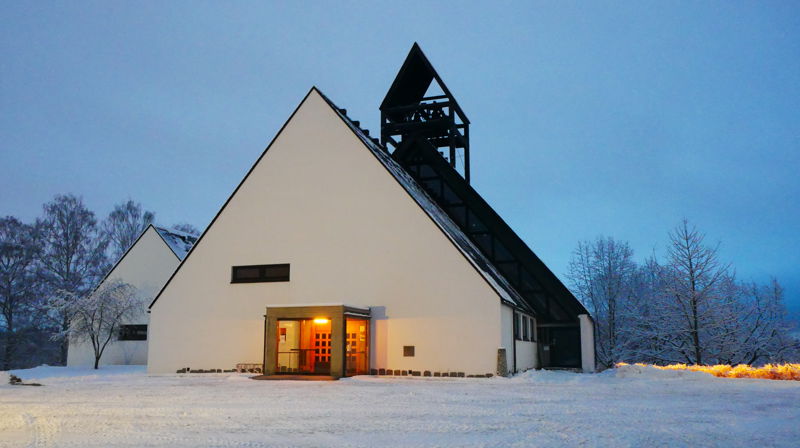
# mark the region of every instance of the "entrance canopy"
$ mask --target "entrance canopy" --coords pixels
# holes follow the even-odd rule
[[[370,312],[369,308],[340,304],[331,304],[313,305],[291,305],[267,306],[265,318],[264,371],[265,375],[323,375],[337,377],[367,374],[369,370],[369,326]]]

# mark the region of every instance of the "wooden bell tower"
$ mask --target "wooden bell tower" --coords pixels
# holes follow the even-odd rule
[[[469,120],[416,42],[412,47],[381,105],[381,143],[393,154],[397,151],[402,151],[421,139],[431,144],[448,163],[455,170],[469,183],[470,177],[469,146]],[[438,92],[430,95],[429,91],[438,87]]]

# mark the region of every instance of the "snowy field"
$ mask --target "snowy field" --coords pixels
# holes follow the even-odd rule
[[[110,367],[95,371],[51,366],[11,372],[28,381],[39,381],[44,387],[0,386],[0,447],[47,446],[92,447],[229,447],[293,446],[304,447],[350,446],[381,447],[456,446],[460,447],[561,446],[704,446],[745,447],[800,446],[800,382],[716,378],[703,373],[661,371],[631,366],[591,376],[564,372],[531,372],[509,379],[446,379],[357,377],[334,382],[254,381],[240,374],[202,374],[149,376],[137,367]]]

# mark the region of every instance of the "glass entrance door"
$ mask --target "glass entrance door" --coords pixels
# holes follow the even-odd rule
[[[346,317],[346,376],[361,375],[369,374],[369,363],[368,359],[369,351],[369,320],[365,319]]]
[[[331,323],[329,319],[322,318],[314,319],[278,319],[277,324],[277,346],[276,373],[303,374],[314,374],[329,375],[331,371]]]

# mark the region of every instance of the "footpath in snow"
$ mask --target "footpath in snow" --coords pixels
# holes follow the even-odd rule
[[[44,387],[0,386],[0,447],[49,446],[80,447],[298,446],[405,447],[434,446],[496,447],[521,446],[652,446],[797,447],[800,440],[800,382],[717,378],[700,372],[666,371],[632,365],[592,375],[536,370],[505,379],[356,377],[333,382],[256,381],[239,374],[199,374],[148,376],[142,367],[117,367],[98,370],[46,367],[11,372],[26,381],[41,382]]]

